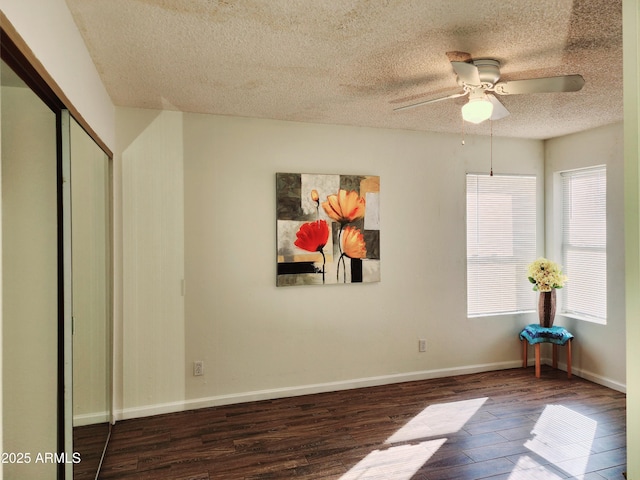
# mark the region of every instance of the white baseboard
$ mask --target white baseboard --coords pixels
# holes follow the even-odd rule
[[[582,369],[577,369],[574,367],[572,367],[572,372],[578,376],[585,379],[597,384],[601,385],[626,394],[626,385],[619,382],[613,380]],[[566,364],[564,368],[566,371]]]
[[[515,368],[521,366],[521,361],[510,361],[497,363],[473,365],[469,366],[412,372],[355,379],[343,381],[314,384],[246,392],[208,397],[121,409],[114,412],[116,421],[202,408],[264,400],[352,389],[444,377]]]
[[[572,374],[595,383],[626,394],[626,384],[624,384],[608,378],[583,369],[577,368],[572,365]],[[541,360],[541,364],[552,366],[552,358],[542,357]],[[567,371],[567,367],[566,363],[558,362],[558,369],[565,371]],[[536,363],[534,359],[528,358],[528,366],[532,366]]]
[[[121,409],[114,412],[114,416],[116,421],[202,408],[264,400],[360,388],[413,381],[500,370],[521,367],[521,361],[510,361],[497,363],[473,365],[469,366],[412,372],[371,377],[341,381],[262,390],[222,395]],[[580,377],[615,390],[626,393],[626,385],[584,370],[574,368],[572,373]],[[551,365],[551,358],[542,358],[541,362],[546,365]],[[558,367],[566,372],[566,365],[559,362]],[[531,360],[528,365],[534,365]]]
[[[73,417],[73,426],[77,427],[79,426],[83,426],[109,422],[111,418],[110,412],[94,412],[94,413],[75,415]]]

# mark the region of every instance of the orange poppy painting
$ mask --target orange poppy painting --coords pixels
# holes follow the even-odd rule
[[[378,176],[276,173],[277,224],[277,286],[341,284],[375,282],[380,281],[380,230],[379,209],[380,181]]]

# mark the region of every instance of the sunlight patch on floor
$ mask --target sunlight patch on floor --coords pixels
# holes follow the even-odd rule
[[[388,438],[385,443],[390,444],[438,436],[445,436],[458,432],[473,417],[486,401],[487,397],[475,399],[431,405],[414,417],[405,425]]]
[[[508,480],[561,480],[567,477],[565,477],[553,472],[548,468],[543,465],[540,465],[536,460],[526,455],[518,460],[515,468],[508,478]]]
[[[486,401],[487,397],[476,399],[432,405],[427,407],[398,430],[386,440],[385,444],[391,444],[415,441],[436,436],[441,438],[413,444],[396,445],[386,449],[374,450],[344,475],[339,480],[369,480],[373,479],[386,480],[409,480],[432,456],[447,440],[446,436],[457,432],[473,417]]]
[[[339,480],[409,480],[447,440],[446,438],[435,440],[427,441],[412,445],[401,445],[382,450],[374,450],[344,475]]]
[[[378,449],[371,452],[339,480],[388,480],[409,480],[438,450],[447,441],[449,436],[461,430],[486,402],[488,397],[431,405],[415,416],[388,438],[385,443],[390,445],[402,443],[385,449]],[[568,462],[573,476],[577,478],[583,478],[587,468],[597,426],[597,422],[564,406],[547,404],[531,432],[532,437],[523,444],[533,453],[521,456],[507,480],[559,480],[566,477]],[[402,444],[406,442],[417,442],[432,437],[439,438],[412,444]]]
[[[570,461],[571,465],[572,475],[576,476],[585,475],[597,426],[597,421],[591,419],[566,407],[557,405],[548,405],[541,415],[532,431],[533,438],[527,441],[524,446],[549,462],[560,467],[562,462]]]

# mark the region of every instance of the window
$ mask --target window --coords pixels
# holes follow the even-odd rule
[[[468,316],[475,316],[521,312],[535,310],[535,298],[527,278],[527,267],[536,257],[536,176],[494,176],[467,174],[467,304]]]
[[[562,256],[563,270],[569,279],[565,287],[561,291],[561,313],[600,323],[606,323],[607,300],[606,255],[606,166],[561,173],[562,195],[563,208],[562,213]]]

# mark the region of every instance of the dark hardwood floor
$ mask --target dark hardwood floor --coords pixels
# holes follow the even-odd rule
[[[114,427],[100,479],[197,480],[327,479],[358,480],[368,479],[421,480],[455,479],[546,480],[573,478],[588,480],[614,479],[623,480],[626,461],[625,395],[576,377],[567,380],[566,373],[543,366],[541,379],[535,379],[533,367],[469,375],[218,407],[118,422]]]
[[[73,428],[73,438],[74,452],[80,454],[81,461],[74,465],[73,474],[74,480],[94,480],[100,465],[104,448],[109,432],[109,423],[96,424],[76,427]]]

